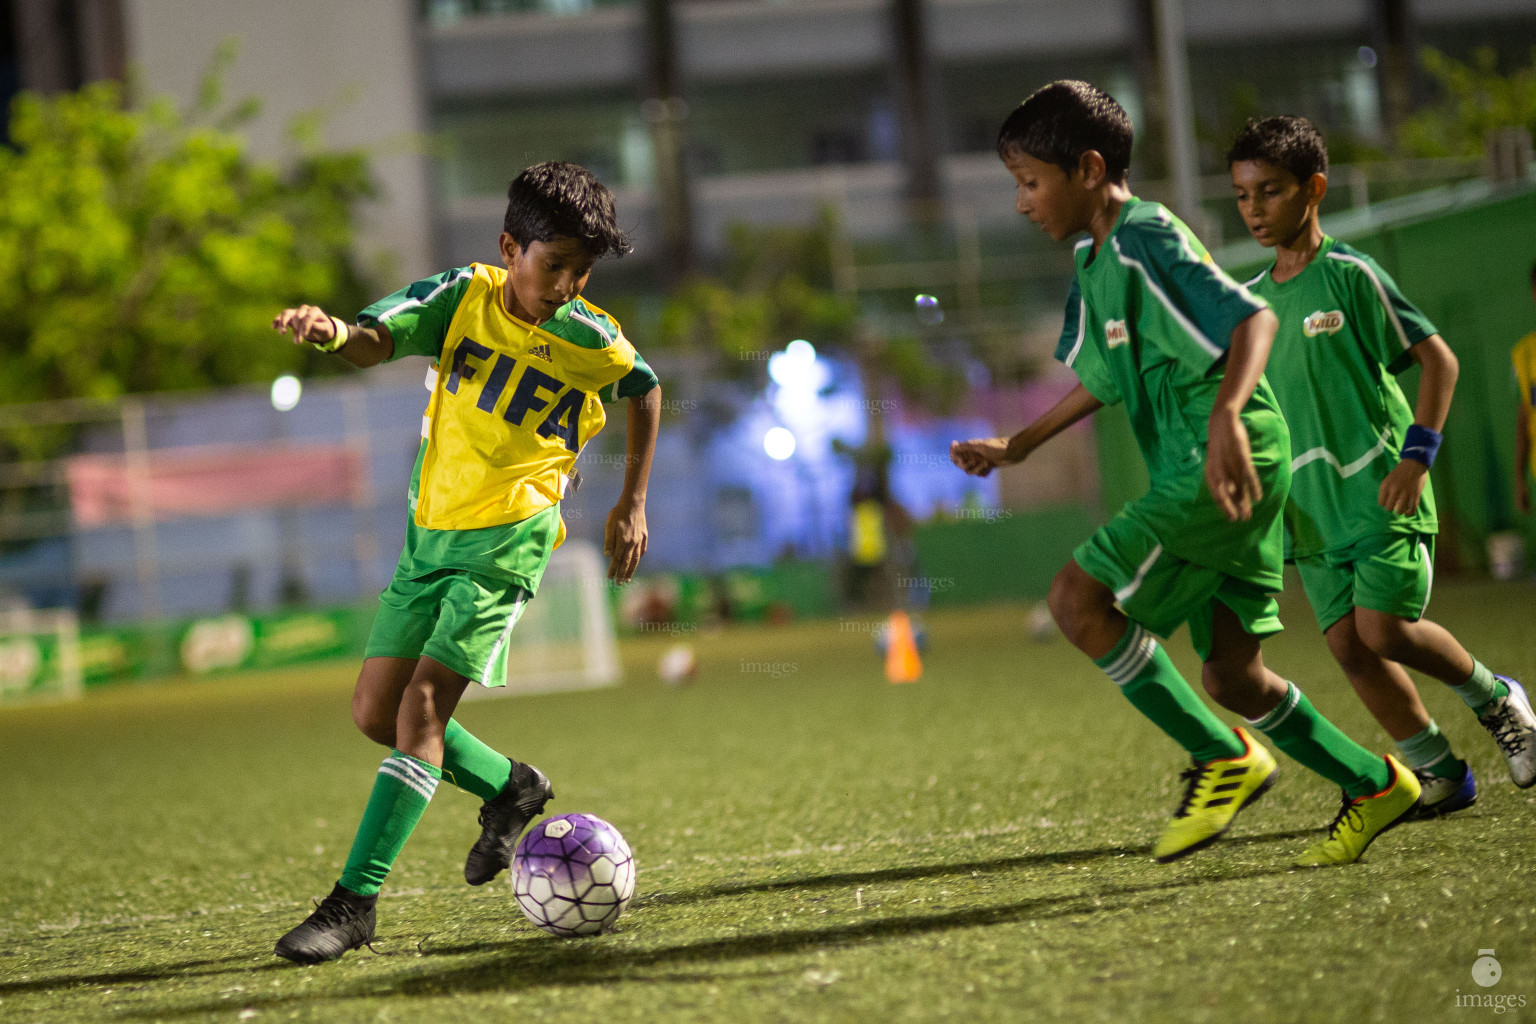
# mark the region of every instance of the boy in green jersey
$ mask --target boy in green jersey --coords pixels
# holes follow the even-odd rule
[[[655,376],[610,317],[580,297],[597,259],[630,251],[616,223],[612,192],[574,163],[544,163],[529,168],[512,182],[499,249],[505,267],[476,264],[417,282],[365,309],[353,325],[310,305],[286,309],[273,326],[363,368],[406,355],[427,355],[430,398],[409,493],[410,521],[395,577],[381,597],[352,700],[353,720],[361,732],[392,751],[380,767],[341,878],[312,915],[277,941],[276,954],[301,963],[327,962],[373,939],[378,890],[443,778],[482,799],[481,832],[465,863],[466,882],[482,885],[508,866],[518,835],[554,794],[543,772],[497,753],[451,717],[468,684],[505,685],[507,641],[564,533],[559,504],[573,477],[576,455],[605,422],[604,403],[628,397],[628,459],[623,491],[607,522],[604,553],[610,556],[609,578],[622,584],[632,576],[647,545],[645,497],[660,412],[660,390]]]
[[[1194,760],[1176,816],[1152,852],[1159,861],[1175,860],[1217,839],[1240,809],[1270,787],[1277,774],[1274,759],[1245,729],[1227,729],[1186,683],[1152,634],[1166,637],[1184,622],[1204,663],[1201,682],[1218,703],[1241,715],[1291,757],[1344,788],[1343,806],[1323,840],[1300,854],[1299,867],[1355,862],[1376,836],[1411,813],[1421,788],[1412,774],[1392,758],[1376,758],[1329,723],[1294,686],[1264,666],[1259,641],[1281,630],[1273,594],[1281,588],[1281,514],[1290,482],[1288,431],[1262,374],[1277,322],[1265,304],[1220,271],[1188,229],[1161,206],[1134,198],[1126,183],[1133,133],[1125,112],[1110,96],[1084,82],[1055,82],[1034,93],[1003,123],[997,150],[1018,184],[1016,209],[1058,241],[1083,232],[1057,357],[1075,371],[1081,383],[1047,413],[1012,437],[955,442],[950,457],[976,476],[1020,461],[1044,441],[1107,404],[1124,403],[1151,476],[1151,488],[1081,545],[1053,581],[1048,604],[1064,635],[1108,674],[1134,706],[1185,748]]]
[[[1445,629],[1423,618],[1430,594],[1437,519],[1429,476],[1457,377],[1457,359],[1430,321],[1400,293],[1393,279],[1370,257],[1324,234],[1317,208],[1327,189],[1328,156],[1323,138],[1305,118],[1281,116],[1247,124],[1227,153],[1235,192],[1245,222],[1258,242],[1277,251],[1275,262],[1246,285],[1272,305],[1281,324],[1265,373],[1290,428],[1293,451],[1291,496],[1285,512],[1287,547],[1330,648],[1363,702],[1393,739],[1422,784],[1421,813],[1446,813],[1472,805],[1478,795],[1471,768],[1456,755],[1426,710],[1403,664],[1443,681],[1477,714],[1504,754],[1516,785],[1527,788],[1536,782],[1536,717],[1519,682],[1490,672]],[[1416,408],[1411,410],[1394,376],[1417,362],[1423,369]]]

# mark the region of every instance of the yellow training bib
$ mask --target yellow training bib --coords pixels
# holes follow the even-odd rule
[[[598,392],[622,378],[634,365],[636,353],[612,319],[583,301],[561,309],[566,317],[543,330],[507,314],[501,298],[507,272],[501,268],[475,263],[473,277],[450,322],[439,359],[427,377],[432,393],[422,428],[426,443],[414,516],[417,526],[437,530],[463,530],[517,523],[558,502],[564,494],[581,447],[601,430],[607,420]],[[566,536],[562,521],[556,547]]]

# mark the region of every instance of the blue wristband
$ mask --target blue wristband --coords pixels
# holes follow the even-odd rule
[[[1400,455],[1401,459],[1412,459],[1420,462],[1431,468],[1443,439],[1442,433],[1418,424],[1413,424],[1408,428]]]

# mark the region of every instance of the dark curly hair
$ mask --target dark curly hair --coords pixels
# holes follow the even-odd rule
[[[1228,166],[1241,161],[1263,161],[1279,167],[1292,174],[1300,182],[1304,182],[1314,174],[1327,174],[1329,165],[1327,147],[1321,134],[1307,118],[1297,116],[1281,115],[1258,120],[1250,119],[1239,132],[1227,154]]]
[[[1069,175],[1077,168],[1082,154],[1090,150],[1096,151],[1103,157],[1109,180],[1123,182],[1129,170],[1134,133],[1130,119],[1118,102],[1097,87],[1083,81],[1063,80],[1050,83],[1031,94],[1008,117],[1000,128],[997,141],[997,154],[1005,160],[1012,154],[1018,152],[1058,166]]]
[[[585,168],[570,162],[549,161],[530,166],[509,184],[504,229],[524,251],[533,241],[550,242],[559,237],[577,237],[595,258],[624,255],[633,249],[628,236],[617,226],[614,194]]]

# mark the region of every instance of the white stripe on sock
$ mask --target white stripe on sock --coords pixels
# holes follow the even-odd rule
[[[392,755],[386,759],[386,763],[394,763],[402,767],[425,783],[434,786],[437,781],[433,775],[418,763],[409,757],[398,755]]]
[[[387,762],[379,769],[379,774],[392,777],[427,800],[431,800],[435,792],[435,787],[428,787],[423,785],[414,778],[400,771],[393,765]]]
[[[1133,655],[1144,633],[1144,629],[1134,622],[1129,622],[1127,632],[1127,641],[1126,646],[1119,656],[1109,665],[1103,670],[1114,679],[1123,667]]]
[[[1118,684],[1123,686],[1127,684],[1140,674],[1155,654],[1158,645],[1156,640],[1149,636],[1144,636],[1138,648],[1138,655],[1134,662],[1122,670]]]
[[[1266,733],[1282,724],[1294,710],[1299,703],[1301,692],[1292,682],[1287,682],[1287,692],[1281,703],[1274,709],[1256,719],[1245,719],[1251,725]],[[1275,715],[1279,716],[1264,724],[1266,720]]]
[[[1106,673],[1117,686],[1125,686],[1141,672],[1154,655],[1158,645],[1156,639],[1150,635],[1139,625],[1131,623],[1135,631],[1125,652],[1110,666],[1106,669]]]

